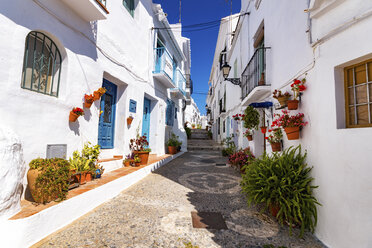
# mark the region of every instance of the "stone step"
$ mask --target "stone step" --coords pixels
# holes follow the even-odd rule
[[[203,145],[205,146],[188,146],[188,150],[221,150],[224,148],[221,146],[207,146]]]

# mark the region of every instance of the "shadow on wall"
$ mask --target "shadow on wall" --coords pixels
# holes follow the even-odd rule
[[[25,42],[27,34],[31,31],[36,30],[41,32],[45,31],[45,34],[49,36],[51,34],[53,41],[57,43],[59,49],[63,51],[62,47],[70,50],[75,53],[87,56],[97,61],[97,50],[94,44],[96,42],[97,30],[97,23],[90,23],[82,19],[69,8],[63,1],[51,0],[46,1],[40,0],[30,1],[14,0],[12,1],[7,1],[6,7],[0,9],[0,14],[8,18],[13,22],[30,30],[25,33],[22,42]],[[66,25],[71,27],[85,34],[93,43],[87,41],[89,40],[71,29],[66,27]],[[51,12],[49,13],[35,2],[39,3]],[[21,32],[25,31],[21,29],[12,29],[12,31]],[[60,21],[56,19],[53,15],[59,16]],[[63,44],[59,44],[58,39],[61,43]],[[57,40],[53,39],[55,37]]]

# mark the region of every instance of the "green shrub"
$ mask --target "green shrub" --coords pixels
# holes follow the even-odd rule
[[[256,129],[257,131],[259,124],[260,120],[260,116],[257,110],[251,106],[248,106],[245,110],[242,119],[244,123],[244,127],[250,129]]]
[[[314,232],[317,221],[317,213],[316,204],[320,205],[313,195],[313,189],[318,187],[310,185],[313,179],[310,175],[312,167],[308,167],[305,161],[306,155],[301,153],[301,146],[294,148],[290,147],[281,154],[275,153],[270,156],[265,154],[260,158],[255,160],[249,165],[245,167],[246,174],[242,175],[242,181],[241,185],[243,191],[246,195],[249,206],[253,203],[258,204],[264,204],[266,208],[273,206],[279,206],[279,211],[276,217],[280,224],[289,223],[291,235],[292,231],[292,226],[297,225],[301,227],[300,237],[303,236],[305,229]]]
[[[185,129],[187,136],[188,139],[191,139],[191,129],[189,127],[185,127]]]
[[[34,200],[37,202],[46,203],[52,200],[59,199],[57,200],[61,201],[65,199],[68,192],[70,175],[70,166],[68,162],[64,159],[59,158],[49,159],[43,159],[39,158],[31,161],[29,165],[31,169],[37,169],[41,172],[36,179],[35,190],[35,194],[33,194]]]
[[[208,130],[208,135],[209,139],[212,139],[213,135],[211,131],[212,130]]]
[[[182,145],[182,142],[178,140],[179,136],[175,135],[172,131],[171,136],[166,143],[167,146],[170,146],[177,147]]]

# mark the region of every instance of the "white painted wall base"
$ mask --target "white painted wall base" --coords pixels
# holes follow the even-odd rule
[[[32,245],[56,231],[65,226],[107,201],[120,194],[119,193],[142,179],[148,175],[153,171],[157,169],[185,153],[181,152],[177,154],[164,159],[150,165],[128,175],[120,178],[80,195],[67,200],[29,217],[17,220],[8,220],[0,222],[0,238],[2,247],[11,247],[15,248],[20,247],[28,247]]]

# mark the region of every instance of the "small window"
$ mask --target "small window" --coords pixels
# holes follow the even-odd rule
[[[357,127],[372,127],[372,116],[371,112],[372,108],[372,60],[368,60],[358,64],[347,67],[344,70],[345,97],[346,119],[346,127],[350,128]]]
[[[178,110],[179,109],[175,108],[175,119],[177,119],[177,114]]]
[[[129,12],[133,18],[134,15],[134,11],[135,9],[134,4],[134,0],[123,0],[123,4]]]
[[[61,69],[61,64],[62,62],[60,53],[55,43],[47,36],[39,32],[33,31],[28,34],[26,39],[24,59],[21,88],[30,90],[53,96],[58,97]]]

